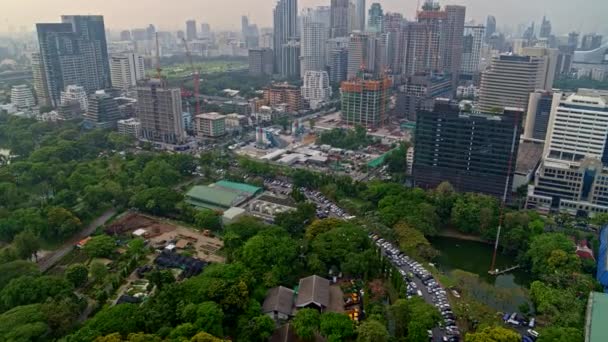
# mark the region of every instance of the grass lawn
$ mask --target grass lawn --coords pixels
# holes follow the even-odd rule
[[[215,60],[211,61],[199,62],[194,63],[195,68],[200,70],[201,74],[206,74],[219,73],[238,70],[243,70],[248,68],[248,64],[244,61],[224,61]],[[191,66],[186,63],[184,64],[175,64],[177,65],[163,67],[163,75],[167,76],[167,78],[183,78],[192,74]],[[153,75],[157,72],[153,70],[149,70],[147,75]]]

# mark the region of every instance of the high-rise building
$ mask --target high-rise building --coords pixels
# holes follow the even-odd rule
[[[405,41],[403,71],[406,77],[419,73],[450,73],[455,83],[461,67],[464,29],[465,7],[461,6],[446,6],[442,11],[438,3],[428,0],[424,5],[422,11],[418,12],[418,22],[406,24],[403,37]]]
[[[84,116],[85,127],[90,128],[96,128],[103,129],[116,128],[117,121],[120,119],[120,114],[117,101],[103,90],[99,90],[89,96],[88,103],[88,108]]]
[[[274,36],[273,34],[274,41],[273,46],[275,55],[274,58],[276,72],[280,73],[284,63],[283,58],[284,45],[288,44],[289,41],[297,37],[297,0],[279,0],[274,10],[273,16],[274,18]]]
[[[446,39],[446,47],[444,50],[444,65],[445,71],[451,74],[454,85],[457,85],[461,66],[462,54],[463,47],[464,27],[466,11],[466,6],[447,5],[444,9],[447,15],[447,21],[445,29]]]
[[[147,140],[172,144],[177,144],[185,141],[185,130],[182,119],[182,107],[181,90],[178,88],[169,88],[162,80],[156,79],[152,79],[143,83],[136,88],[137,92],[137,116],[141,122],[142,130],[142,137]]]
[[[541,38],[548,38],[551,36],[552,26],[550,21],[544,16],[543,17],[543,18],[540,29],[539,36]]]
[[[356,32],[351,34],[348,47],[348,55],[347,78],[349,80],[356,78],[361,72],[373,72],[375,65],[375,36],[365,33]]]
[[[554,103],[549,122],[543,159],[535,177],[534,184],[529,187],[526,207],[530,209],[536,209],[542,212],[557,211],[564,212],[579,216],[592,216],[598,213],[608,213],[608,93],[595,91],[579,90],[579,93],[570,95],[558,95],[559,101]]]
[[[558,103],[561,99],[561,94],[543,90],[538,90],[530,94],[530,96],[524,129],[524,139],[529,140],[536,140],[544,143],[546,136],[550,116],[552,111],[553,103]]]
[[[486,41],[488,41],[490,37],[496,33],[496,19],[495,17],[490,15],[490,16],[487,17],[486,24]]]
[[[123,41],[131,41],[132,39],[131,31],[127,30],[122,30],[120,34],[120,40]]]
[[[399,92],[397,93],[396,112],[410,121],[415,122],[418,112],[422,110],[433,110],[434,104],[436,98],[451,98],[453,93],[453,86],[451,76],[442,74],[429,75],[425,73],[406,77],[405,84],[399,87]]]
[[[32,53],[31,58],[32,75],[33,79],[33,85],[37,101],[40,106],[50,106],[51,102],[48,91],[47,84],[46,75],[43,62],[41,58],[40,53]]]
[[[283,78],[294,79],[299,78],[301,69],[300,65],[300,61],[301,49],[300,42],[296,39],[290,39],[287,43],[283,44],[281,54],[281,63],[280,74]]]
[[[273,53],[272,49],[266,48],[262,48],[258,49],[249,49],[249,73],[256,76],[265,75],[269,76],[273,74],[273,68],[274,64],[273,57]]]
[[[121,89],[124,91],[136,86],[138,81],[145,79],[145,67],[144,58],[138,54],[130,53],[126,53],[124,54],[114,54],[110,55],[110,62],[111,76],[113,87]]]
[[[136,139],[139,139],[141,136],[141,124],[139,120],[135,118],[126,119],[117,121],[117,130],[119,134],[127,136],[131,136]]]
[[[499,112],[506,107],[513,107],[520,108],[525,111],[527,107],[529,99],[529,94],[538,89],[551,90],[550,85],[547,89],[546,74],[547,57],[535,57],[503,54],[493,59],[490,68],[482,73],[480,92],[480,98],[478,106],[480,111],[489,113],[494,112]]]
[[[391,82],[387,77],[381,80],[371,80],[357,79],[346,81],[341,84],[341,109],[342,121],[348,125],[359,125],[370,129],[379,127],[386,123],[389,103]]]
[[[387,53],[388,67],[392,74],[398,75],[402,73],[404,57],[404,48],[405,42],[403,39],[403,26],[405,22],[403,16],[399,13],[386,13],[384,17],[384,31],[387,35]]]
[[[330,84],[329,76],[326,71],[307,71],[303,77],[303,85],[301,89],[303,98],[308,101],[311,109],[315,110],[321,107],[321,105],[331,99],[332,91]]]
[[[198,137],[215,138],[225,135],[226,131],[226,116],[218,113],[213,112],[209,113],[200,114],[195,116],[195,129]]]
[[[339,84],[347,79],[348,65],[348,48],[338,48],[330,51],[329,55],[330,55],[329,71],[330,81],[333,84]]]
[[[190,20],[186,21],[186,38],[188,41],[192,41],[197,39],[198,38],[197,33],[197,24],[195,20]]]
[[[329,29],[322,20],[322,16],[316,15],[316,10],[310,9],[305,9],[301,15],[302,21],[301,42],[301,60],[300,58],[301,68],[300,74],[303,78],[307,71],[320,71],[325,70],[326,62],[326,42],[328,38]]]
[[[20,85],[16,85],[11,88],[11,104],[15,106],[19,111],[25,110],[29,110],[36,105],[34,96],[30,88],[27,85],[24,84]]]
[[[464,32],[463,45],[461,69],[461,77],[465,77],[470,80],[474,78],[472,77],[480,72],[479,66],[481,58],[481,52],[483,44],[485,28],[482,26],[465,26]]]
[[[366,1],[364,0],[356,0],[355,4],[357,16],[356,17],[357,21],[355,29],[360,30],[358,31],[363,31],[365,30],[366,20]]]
[[[212,35],[210,24],[206,23],[201,23],[200,28],[201,28],[200,37],[204,39],[210,39]]]
[[[602,44],[603,36],[599,35],[595,33],[590,33],[592,34],[587,34],[583,36],[580,50],[587,51],[594,50],[600,48]]]
[[[542,58],[545,60],[544,68],[543,68],[542,72],[544,72],[543,79],[543,86],[539,89],[552,90],[555,77],[559,54],[559,50],[555,49],[548,48],[542,47],[526,47],[522,49],[523,55]]]
[[[80,86],[74,85],[68,85],[65,90],[61,92],[61,105],[67,105],[71,103],[78,103],[79,108],[82,112],[86,112],[88,109],[88,96],[84,88]]]
[[[349,20],[349,12],[350,0],[331,0],[331,22],[330,35],[332,38],[348,36]]]
[[[40,54],[44,70],[44,78],[46,79],[48,96],[51,105],[55,106],[59,104],[61,91],[65,89],[65,86],[73,84],[83,86],[90,93],[100,89],[106,89],[111,87],[111,81],[104,22],[102,16],[62,16],[62,23],[44,24],[36,24]]]
[[[521,131],[521,120],[523,112],[515,110],[507,110],[501,115],[464,112],[460,110],[458,103],[445,100],[437,100],[433,111],[422,111],[418,114],[416,124],[413,176],[415,186],[427,189],[436,188],[441,182],[448,181],[457,191],[488,194],[500,198],[509,197],[515,170],[514,166],[519,143],[518,137]]]
[[[367,31],[374,33],[378,33],[383,32],[384,17],[384,13],[382,7],[379,3],[372,3],[368,13],[368,22]]]
[[[578,48],[579,42],[579,33],[577,32],[570,32],[568,35],[568,45],[574,48],[574,49]]]

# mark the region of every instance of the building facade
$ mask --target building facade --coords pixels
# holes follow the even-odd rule
[[[118,108],[118,104],[114,98],[101,89],[94,94],[90,94],[88,102],[88,109],[84,115],[85,127],[90,128],[109,129],[116,128],[117,122],[120,118],[120,113]]]
[[[346,81],[341,84],[341,101],[342,121],[348,125],[359,125],[371,129],[376,128],[385,124],[387,119],[387,115],[390,96],[391,81],[386,78],[382,80],[373,80],[355,79],[350,81]]]
[[[11,104],[15,106],[19,111],[27,111],[36,105],[35,99],[33,94],[31,90],[27,85],[23,84],[24,85],[16,85],[11,88]]]
[[[141,124],[138,119],[130,118],[131,119],[119,120],[117,122],[117,129],[119,134],[132,137],[138,140],[141,136]]]
[[[333,84],[339,84],[343,81],[347,80],[348,68],[348,48],[343,48],[341,49],[335,49],[330,52],[330,59],[329,70],[330,82]]]
[[[321,16],[316,14],[316,10],[308,9],[302,13],[301,19],[302,21],[301,40],[300,44],[301,48],[300,65],[301,69],[300,74],[303,78],[308,71],[321,71],[325,70],[326,62],[326,42],[328,38],[329,28],[323,21]]]
[[[190,20],[186,21],[186,40],[188,41],[192,41],[197,39],[198,38],[197,33],[197,24],[195,20]]]
[[[559,98],[553,106],[549,122],[543,159],[536,173],[534,184],[529,186],[526,206],[530,209],[535,209],[542,212],[562,212],[584,217],[608,212],[608,92],[580,91],[570,95],[556,94]]]
[[[273,36],[274,41],[273,46],[274,52],[275,72],[280,73],[283,65],[283,46],[287,44],[290,40],[295,38],[298,36],[297,21],[297,0],[279,0],[273,12],[274,25],[273,27],[274,31]]]
[[[278,84],[274,84],[264,90],[264,102],[269,106],[275,107],[284,104],[287,112],[294,113],[303,109],[303,100],[300,88],[284,83],[280,83]]]
[[[350,0],[331,0],[331,14],[330,23],[331,25],[330,30],[330,34],[331,38],[342,37],[348,36],[349,32],[349,14]]]
[[[326,71],[308,71],[303,77],[304,82],[301,89],[303,98],[308,101],[311,109],[316,110],[322,106],[325,103],[331,99],[332,93],[332,89],[330,85],[329,76]]]
[[[282,45],[280,72],[281,77],[289,79],[295,79],[300,77],[300,73],[301,69],[300,64],[301,47],[300,43],[297,39],[293,39]]]
[[[60,95],[67,85],[73,84],[83,86],[89,94],[100,89],[106,89],[111,87],[111,81],[104,22],[102,16],[62,16],[62,23],[45,23],[36,25],[40,55],[43,71],[42,79],[46,80],[46,89],[39,87],[47,93],[41,97],[49,99],[50,105],[57,106],[60,102]]]
[[[529,94],[538,89],[545,89],[546,59],[543,57],[537,57],[513,55],[504,54],[494,58],[489,69],[482,73],[480,92],[480,98],[478,106],[479,110],[483,112],[499,112],[506,107],[515,107],[527,110],[529,98]]]
[[[142,83],[136,88],[137,94],[137,116],[141,122],[142,132],[142,138],[150,141],[159,142],[170,144],[177,144],[181,143],[186,139],[185,130],[182,119],[182,107],[181,90],[178,88],[169,88],[162,80],[156,79],[152,79]]]
[[[523,112],[516,110],[506,110],[502,115],[462,112],[456,102],[436,100],[434,111],[422,111],[418,114],[416,123],[415,146],[413,173],[414,184],[425,189],[433,189],[446,180],[458,191],[482,193],[500,198],[509,197],[514,175],[516,155],[518,148]]]
[[[372,3],[368,13],[368,22],[367,31],[373,33],[380,33],[384,31],[384,13],[382,7],[379,3]]]
[[[225,135],[226,131],[226,116],[218,113],[212,112],[214,113],[208,113],[200,114],[195,116],[195,129],[198,137],[213,138],[217,138]]]
[[[145,67],[144,58],[138,54],[130,53],[125,54],[114,54],[110,56],[110,66],[112,83],[113,87],[126,91],[136,86],[138,81],[145,79]]]
[[[485,32],[485,26],[465,26],[464,31],[463,45],[461,69],[461,78],[465,78],[472,81],[474,75],[478,74],[480,71],[481,52],[484,40]]]
[[[264,75],[271,76],[273,73],[274,60],[273,59],[273,53],[272,49],[268,48],[262,48],[258,49],[249,49],[249,72],[251,75],[258,76]]]
[[[78,103],[78,105],[83,112],[86,112],[88,109],[88,96],[84,88],[80,86],[72,85],[68,85],[65,90],[61,92],[61,104],[64,105],[72,103]]]
[[[37,101],[40,106],[50,106],[51,102],[48,91],[45,71],[42,59],[40,53],[32,53],[31,58],[32,75],[33,85]]]
[[[530,94],[530,96],[524,129],[524,139],[529,140],[534,140],[544,142],[546,138],[549,120],[553,109],[553,103],[558,104],[561,99],[561,93],[555,93],[542,90],[538,90]]]

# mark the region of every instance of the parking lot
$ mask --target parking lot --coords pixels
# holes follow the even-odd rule
[[[370,236],[383,253],[399,271],[407,285],[407,297],[420,296],[428,303],[436,307],[441,314],[443,318],[438,327],[429,331],[429,340],[434,341],[444,341],[455,342],[460,341],[460,332],[456,324],[456,318],[447,299],[447,292],[421,264],[405,255],[397,248],[390,243],[381,238],[376,235],[371,234]]]
[[[355,218],[342,209],[328,199],[322,194],[320,192],[301,187],[299,190],[303,193],[308,200],[316,205],[317,209],[317,218],[327,218],[329,217],[345,219],[350,219]],[[289,195],[293,189],[293,184],[286,181],[269,179],[264,179],[264,186],[273,192],[285,195]]]

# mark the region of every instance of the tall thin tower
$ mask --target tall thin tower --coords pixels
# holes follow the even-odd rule
[[[279,72],[280,67],[283,61],[282,50],[283,45],[287,44],[290,39],[297,37],[297,0],[279,0],[274,10],[274,42],[275,72]]]

